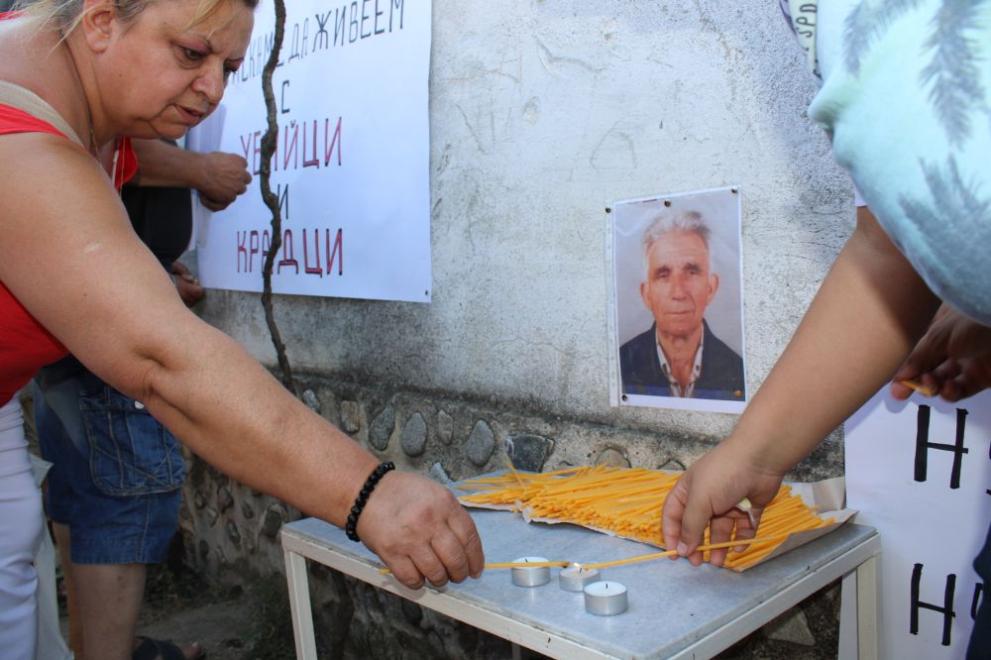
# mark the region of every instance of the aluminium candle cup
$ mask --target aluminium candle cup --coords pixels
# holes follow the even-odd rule
[[[513,584],[522,587],[534,587],[543,585],[550,581],[550,572],[548,567],[526,567],[512,568],[511,571]],[[524,557],[515,560],[513,563],[532,563],[547,562],[548,560],[542,557]]]
[[[602,616],[611,616],[620,614],[626,611],[628,607],[628,597],[626,587],[618,582],[606,581],[600,581],[588,585],[584,588],[585,610],[592,614]]]
[[[562,569],[559,573],[559,585],[561,589],[573,592],[582,592],[585,586],[601,579],[599,571],[596,569],[581,568],[580,566],[573,565]]]

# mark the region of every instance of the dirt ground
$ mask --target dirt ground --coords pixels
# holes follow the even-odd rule
[[[247,589],[236,588],[228,589],[208,585],[186,568],[162,565],[149,567],[146,596],[139,621],[138,634],[156,639],[167,639],[179,644],[197,642],[205,649],[208,660],[292,660],[295,656],[287,600],[283,595],[285,587],[281,580],[261,583]],[[63,602],[60,605],[63,634],[68,636],[68,620]]]
[[[148,608],[139,629],[139,634],[156,639],[169,639],[179,644],[198,642],[206,651],[208,660],[240,660],[251,657],[246,640],[251,637],[251,631],[246,625],[247,606],[240,599],[234,598],[222,602],[210,603],[187,609]],[[293,657],[291,650],[286,657]]]

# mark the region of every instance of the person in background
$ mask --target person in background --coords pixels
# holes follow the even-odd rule
[[[703,316],[719,289],[719,275],[712,270],[709,245],[710,230],[701,214],[695,211],[661,213],[645,230],[642,242],[644,269],[644,278],[640,285],[640,296],[644,305],[652,314],[654,322],[649,329],[623,344],[620,349],[620,359],[623,393],[630,394],[692,398],[743,400],[745,391],[743,362],[741,357],[715,335]]]
[[[36,640],[36,579],[32,559],[42,528],[41,500],[32,480],[16,392],[43,366],[71,352],[97,377],[141,404],[191,450],[238,481],[282,499],[299,510],[345,528],[350,538],[363,541],[410,589],[480,575],[485,563],[480,540],[471,518],[448,490],[421,476],[394,470],[298,401],[235,342],[187,310],[167,273],[134,233],[115,188],[133,169],[124,138],[177,139],[217,108],[227,77],[243,62],[252,31],[254,0],[35,0],[15,17],[0,21],[0,163],[6,164],[0,195],[0,463],[0,648],[9,660],[33,659]],[[97,655],[102,660],[127,660],[133,652],[131,644]],[[117,142],[117,157],[106,162],[104,146]]]
[[[33,396],[35,421],[42,457],[53,464],[48,476],[47,509],[60,554],[69,613],[69,645],[77,657],[100,657],[106,648],[117,649],[135,643],[133,658],[199,658],[203,652],[196,643],[181,649],[169,641],[135,637],[148,564],[164,561],[176,530],[185,468],[177,439],[138,402],[101,381],[72,356],[42,369],[36,378]],[[179,259],[189,242],[192,229],[191,187],[216,210],[224,208],[245,190],[250,180],[245,159],[233,154],[187,152],[166,141],[134,140],[139,169],[134,179],[122,188],[122,199],[134,230],[174,280],[179,297],[190,308],[205,296],[202,288]]]
[[[823,86],[808,113],[829,132],[837,160],[848,169],[866,205],[858,209],[856,229],[836,259],[787,348],[728,438],[689,468],[667,498],[662,513],[664,542],[697,565],[703,560],[697,549],[708,524],[712,542],[754,537],[757,529],[736,504],[749,497],[756,522],[788,471],[892,377],[892,394],[903,399],[909,394],[901,379],[918,378],[951,401],[978,392],[991,382],[991,274],[986,249],[991,243],[991,125],[986,115],[991,87],[991,4],[926,0],[911,3],[840,0],[828,3],[792,3],[784,8],[817,16],[801,25],[811,62],[822,74]],[[985,598],[977,614],[967,658],[991,658],[991,606]],[[974,565],[985,584],[991,583],[991,532]],[[727,553],[716,549],[709,558],[719,566]]]

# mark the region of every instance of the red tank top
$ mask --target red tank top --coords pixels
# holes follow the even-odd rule
[[[67,354],[65,347],[52,335],[27,311],[1,281],[0,283],[0,405],[7,403],[19,389],[29,381],[40,367],[51,363]],[[18,109],[0,104],[0,136],[8,134],[31,132],[47,133],[66,137],[50,124]],[[118,189],[137,173],[138,166],[136,157],[128,138],[122,138],[119,142],[114,174],[114,183]]]

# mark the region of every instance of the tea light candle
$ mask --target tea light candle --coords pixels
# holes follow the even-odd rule
[[[562,569],[559,574],[559,585],[561,589],[573,592],[582,592],[585,586],[600,580],[600,575],[598,569],[590,569],[582,568],[579,564],[575,564]]]
[[[585,610],[592,614],[603,616],[610,616],[620,614],[626,611],[628,607],[628,597],[626,587],[618,582],[608,581],[598,581],[584,587]]]
[[[548,567],[544,566],[542,567],[515,567],[511,569],[512,579],[513,584],[523,587],[534,587],[543,585],[550,581],[550,571]],[[515,560],[513,563],[534,563],[547,562],[548,560],[542,557],[524,557]]]

